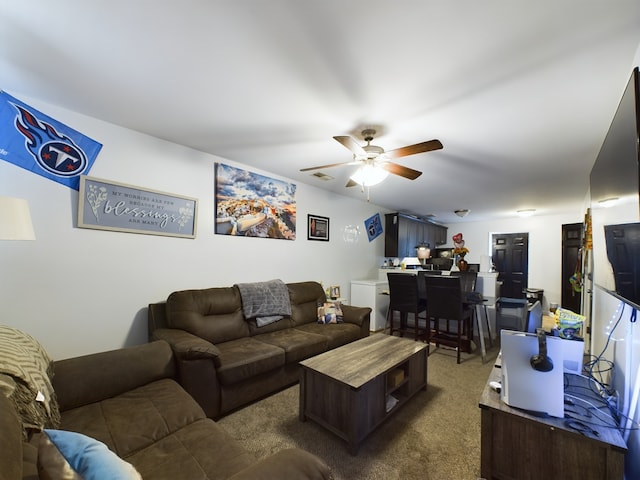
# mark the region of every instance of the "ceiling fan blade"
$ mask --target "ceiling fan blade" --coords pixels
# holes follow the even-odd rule
[[[333,138],[344,146],[352,152],[352,153],[360,155],[366,155],[366,151],[360,145],[356,140],[349,136],[334,136]]]
[[[301,172],[315,170],[339,166],[351,165],[359,163],[360,162],[356,162],[350,161],[348,162],[343,162],[331,164],[312,167],[311,167],[300,169]]]
[[[347,188],[355,186],[358,185],[360,185],[351,179],[349,179],[349,180],[345,186]]]
[[[383,163],[382,168],[393,174],[398,175],[411,180],[414,180],[420,176],[422,172],[391,162],[388,162],[384,164]]]
[[[416,144],[385,152],[386,158],[393,159],[416,154],[430,151],[435,150],[442,149],[443,147],[442,143],[438,139],[432,140]]]

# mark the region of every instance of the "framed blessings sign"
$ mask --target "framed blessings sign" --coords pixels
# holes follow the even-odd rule
[[[156,235],[196,238],[197,199],[131,186],[81,175],[80,181],[78,215],[78,227],[84,228]]]

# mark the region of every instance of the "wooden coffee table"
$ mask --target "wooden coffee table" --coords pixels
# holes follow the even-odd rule
[[[420,390],[427,390],[427,344],[412,340],[378,333],[300,362],[301,368],[299,417],[301,421],[311,419],[347,441],[351,453],[355,456],[363,439],[410,398]]]

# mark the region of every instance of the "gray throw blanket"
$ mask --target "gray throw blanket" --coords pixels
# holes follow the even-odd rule
[[[242,299],[243,315],[248,319],[256,318],[257,324],[260,327],[279,320],[285,316],[291,316],[291,308],[288,289],[285,283],[281,280],[273,280],[264,282],[246,283],[236,284]]]

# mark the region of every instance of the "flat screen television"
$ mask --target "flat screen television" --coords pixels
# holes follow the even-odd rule
[[[608,131],[590,174],[590,189],[593,235],[593,253],[594,257],[593,278],[595,285],[605,289],[622,299],[635,305],[640,304],[640,286],[634,283],[640,271],[640,256],[628,254],[640,251],[640,237],[635,234],[640,217],[640,85],[639,70],[637,66],[632,72]],[[614,204],[611,208],[603,208],[603,202],[607,200],[613,200]]]
[[[629,224],[609,225],[605,225],[605,235],[607,254],[613,270],[615,286],[615,293],[629,302],[636,308],[640,308],[640,223],[627,223]]]
[[[640,136],[640,91],[638,66],[633,71],[606,136],[591,171],[590,178],[590,189],[591,203],[600,204],[604,201],[613,199],[624,200],[632,199],[627,209],[632,208],[631,221],[640,221],[640,172],[639,168],[640,156],[638,148],[638,143]]]

